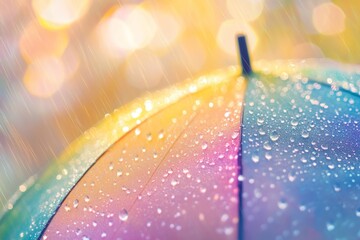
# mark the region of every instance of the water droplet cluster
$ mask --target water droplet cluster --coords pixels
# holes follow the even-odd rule
[[[128,128],[126,134],[111,146],[86,173],[67,197],[45,232],[48,237],[52,238],[84,236],[92,239],[126,237],[133,239],[147,239],[158,238],[160,233],[170,238],[180,235],[184,238],[192,239],[197,236],[208,236],[208,238],[236,238],[238,221],[238,155],[240,140],[239,126],[242,109],[242,99],[245,88],[244,81],[234,78],[229,81],[199,92],[198,88],[190,87],[191,94],[181,99],[174,105],[159,111],[150,118],[138,123],[134,128]],[[136,109],[130,114],[135,120],[143,111]]]
[[[281,73],[278,77],[271,75],[261,75],[253,77],[249,80],[244,117],[242,142],[244,170],[242,174],[244,212],[244,229],[260,229],[256,231],[245,231],[245,239],[309,239],[313,238],[310,232],[315,231],[319,234],[316,238],[332,239],[341,238],[345,236],[358,236],[360,225],[358,210],[360,197],[360,98],[358,94],[343,88],[334,88],[325,81],[310,79],[298,74]],[[345,79],[340,85],[345,85],[349,81],[354,81],[358,87],[360,83],[360,77],[356,75],[357,81]],[[344,76],[338,73],[331,78],[341,80]]]

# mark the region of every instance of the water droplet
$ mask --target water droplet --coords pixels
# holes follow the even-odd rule
[[[146,111],[151,111],[153,108],[153,104],[151,100],[147,100],[144,102],[145,108]]]
[[[158,135],[158,139],[163,139],[164,137],[164,132],[165,131],[161,130]]]
[[[257,119],[257,123],[259,126],[263,124],[264,122],[264,118],[260,117]]]
[[[278,203],[278,207],[283,210],[287,208],[288,205],[285,199],[281,199]]]
[[[206,142],[204,143],[203,143],[201,147],[202,147],[203,150],[207,149],[208,146]]]
[[[206,187],[200,187],[200,192],[202,193],[206,193],[207,190]]]
[[[307,138],[309,137],[309,132],[305,130],[303,130],[301,134],[302,137],[306,139]]]
[[[245,180],[243,179],[245,179],[243,175],[239,175],[238,177],[238,181],[240,181],[241,182]]]
[[[139,136],[141,132],[139,128],[136,128],[135,131],[135,135],[138,136]]]
[[[271,160],[272,158],[271,154],[267,152],[265,153],[265,157],[267,160]]]
[[[150,133],[149,132],[146,136],[147,141],[151,141],[152,139],[152,134]]]
[[[119,219],[122,221],[127,221],[128,219],[128,213],[126,209],[122,209],[119,214]]]
[[[90,238],[86,236],[84,236],[83,235],[82,240],[90,240]]]
[[[179,181],[178,181],[174,179],[172,180],[171,181],[171,185],[174,187],[179,184]]]
[[[233,132],[231,136],[231,138],[235,140],[239,135],[239,132],[235,131],[237,132]]]
[[[90,197],[86,195],[84,198],[84,200],[85,202],[89,202],[90,201]]]
[[[75,231],[76,235],[79,236],[82,232],[80,228],[77,228]]]
[[[224,115],[226,119],[227,118],[230,116],[231,112],[227,111],[227,113],[226,111]]]
[[[304,205],[300,205],[299,208],[300,211],[305,211],[306,210],[306,206]]]
[[[321,147],[323,150],[328,150],[328,146],[324,144],[322,144]]]
[[[331,170],[335,168],[335,165],[333,164],[329,164],[328,167],[330,170]]]
[[[333,187],[335,192],[337,192],[341,191],[341,187],[337,184],[333,184],[335,185]]]
[[[327,222],[326,225],[327,230],[329,231],[333,231],[335,229],[335,225],[333,223]]]
[[[130,130],[128,126],[124,126],[122,129],[123,132],[128,132]]]
[[[272,148],[269,142],[267,141],[265,141],[263,145],[263,148],[266,150],[271,150]]]
[[[119,170],[117,172],[117,177],[118,177],[122,176],[123,172]]]
[[[107,235],[104,231],[101,235],[101,238],[105,238]]]
[[[153,153],[153,158],[157,158],[158,157],[158,153],[156,152]]]
[[[271,131],[270,138],[271,140],[275,142],[276,141],[278,140],[280,136],[278,132],[277,131],[273,131],[272,133]]]
[[[264,135],[266,134],[265,130],[263,128],[259,128],[259,134],[263,136]]]
[[[157,213],[160,214],[162,213],[162,209],[161,208],[157,208]]]
[[[221,221],[224,222],[225,222],[229,219],[229,215],[227,214],[223,214],[221,217]]]
[[[294,119],[292,120],[290,121],[292,122],[290,122],[293,127],[296,127],[298,125],[298,121]]]
[[[78,207],[79,203],[78,199],[75,199],[73,203],[73,207],[76,208]]]
[[[93,227],[96,227],[97,226],[97,222],[95,221],[93,221],[92,224]]]
[[[296,177],[296,173],[292,172],[291,171],[288,175],[288,178],[290,182],[291,182],[295,181]]]
[[[114,168],[113,162],[110,162],[109,166],[109,170],[112,171]]]
[[[135,119],[139,117],[140,116],[142,112],[142,108],[140,107],[136,108],[132,113],[131,111],[131,116]]]
[[[359,207],[356,211],[356,216],[359,217],[360,217],[360,209]]]
[[[257,155],[252,155],[252,160],[254,163],[258,163],[259,161],[259,156]]]
[[[64,207],[65,211],[68,212],[70,211],[70,207],[66,204]]]

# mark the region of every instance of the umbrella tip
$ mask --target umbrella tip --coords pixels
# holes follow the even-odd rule
[[[249,54],[245,35],[241,34],[240,33],[237,37],[238,46],[239,50],[240,61],[243,75],[248,75],[252,74],[252,69]]]

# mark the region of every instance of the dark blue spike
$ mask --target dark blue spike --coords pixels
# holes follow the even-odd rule
[[[237,36],[238,45],[239,51],[240,60],[242,68],[242,71],[243,75],[248,75],[252,74],[252,70],[251,65],[249,54],[247,46],[246,39],[245,35],[241,35],[243,34]]]

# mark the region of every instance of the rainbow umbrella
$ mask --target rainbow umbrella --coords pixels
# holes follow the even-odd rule
[[[338,64],[318,61],[293,63],[285,62],[259,62],[254,74],[251,68],[244,37],[240,35],[239,39],[242,67],[242,75],[237,67],[231,67],[141,98],[115,111],[73,143],[61,157],[15,201],[10,203],[11,209],[4,214],[0,221],[0,239],[10,239],[217,239],[360,239],[360,130],[359,126],[360,118],[360,75],[356,72]]]

